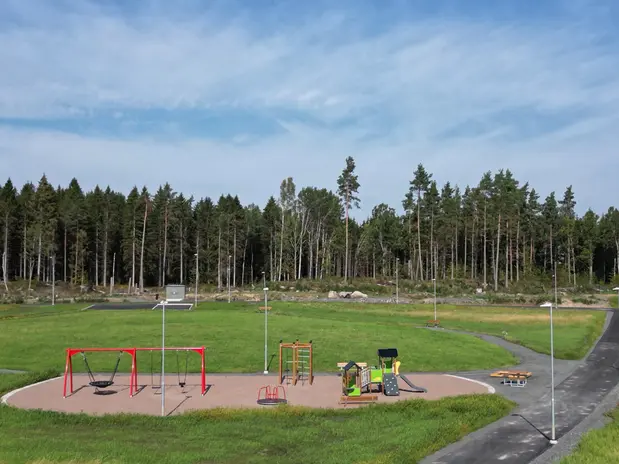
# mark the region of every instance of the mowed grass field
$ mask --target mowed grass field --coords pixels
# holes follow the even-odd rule
[[[372,406],[356,410],[313,410],[290,407],[262,410],[209,410],[165,418],[131,415],[114,415],[99,417],[21,410],[0,405],[0,428],[2,439],[0,462],[4,464],[30,464],[63,463],[82,464],[123,463],[140,464],[251,463],[340,464],[344,462],[367,463],[405,463],[415,462],[507,414],[515,405],[499,395],[472,395],[432,401],[417,399],[389,405]],[[46,375],[0,375],[0,393],[42,379]]]
[[[277,369],[278,341],[314,341],[315,371],[336,371],[336,362],[351,360],[375,363],[377,348],[398,347],[403,372],[457,371],[505,367],[518,362],[507,350],[469,335],[418,328],[434,316],[432,306],[389,305],[354,303],[307,303],[271,302],[272,310],[268,317],[268,346],[270,370]],[[83,304],[52,307],[10,307],[0,310],[0,368],[38,370],[51,368],[60,370],[64,368],[64,350],[68,347],[161,347],[161,311],[142,310],[132,311],[82,310]],[[258,312],[257,303],[201,303],[195,311],[166,311],[166,346],[207,346],[207,371],[212,372],[260,372],[264,366],[264,315]],[[549,317],[546,310],[531,309],[439,306],[438,316],[444,328],[498,335],[543,353],[549,353]],[[600,311],[560,311],[554,313],[555,339],[555,354],[558,358],[578,359],[584,355],[601,332],[606,314]],[[167,370],[184,369],[187,361],[188,371],[198,371],[198,356],[172,353],[167,358]],[[114,365],[117,353],[87,354],[92,371],[110,371]],[[159,353],[140,353],[140,371],[145,372],[160,363]],[[121,360],[120,371],[129,371],[129,359],[127,355]],[[84,370],[80,363],[75,363],[76,370]]]

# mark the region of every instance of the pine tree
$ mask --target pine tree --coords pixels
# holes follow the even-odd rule
[[[345,243],[344,276],[344,283],[347,283],[349,267],[349,211],[351,207],[359,208],[360,201],[357,195],[360,185],[358,181],[358,176],[354,173],[356,167],[354,159],[350,156],[345,159],[346,166],[337,180],[338,188],[338,194],[342,200],[345,210]]]

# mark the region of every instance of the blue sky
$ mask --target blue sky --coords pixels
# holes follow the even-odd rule
[[[44,171],[55,186],[77,177],[87,190],[98,184],[126,192],[135,184],[153,189],[168,180],[178,191],[198,197],[234,193],[245,203],[263,204],[270,195],[278,195],[281,180],[291,175],[299,188],[310,184],[332,189],[348,155],[357,160],[362,208],[355,216],[364,218],[378,202],[386,202],[399,210],[414,168],[422,162],[439,183],[476,184],[486,170],[511,169],[519,180],[530,183],[544,196],[554,189],[560,197],[566,186],[573,184],[581,214],[590,206],[600,214],[619,199],[619,79],[619,2],[579,0],[548,1],[432,0],[356,0],[300,2],[295,0],[144,1],[4,0],[0,6],[0,174],[17,182],[37,181]]]

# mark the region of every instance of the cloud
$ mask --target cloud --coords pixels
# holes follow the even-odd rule
[[[126,8],[72,1],[55,3],[13,0],[0,7],[0,66],[6,72],[0,73],[0,159],[14,180],[37,179],[44,170],[55,183],[66,183],[73,175],[88,185],[109,184],[126,192],[133,184],[155,186],[168,180],[178,189],[197,196],[239,192],[244,202],[264,202],[270,194],[277,195],[280,180],[291,175],[300,187],[307,184],[333,187],[347,155],[357,158],[364,216],[380,201],[399,208],[415,165],[423,162],[439,181],[474,185],[487,169],[511,168],[522,182],[529,181],[542,192],[574,185],[580,206],[605,210],[610,199],[593,191],[614,186],[611,171],[619,171],[619,158],[612,150],[619,138],[613,134],[619,115],[619,84],[614,75],[619,64],[618,39],[600,14],[613,15],[617,9],[596,9],[587,17],[588,4],[571,2],[560,17],[542,14],[534,20],[519,16],[501,20],[458,12],[448,15],[386,6],[379,21],[344,5],[337,10],[309,11],[303,18],[279,7],[265,12],[221,3],[206,9],[195,2],[183,1],[172,10],[159,1]]]

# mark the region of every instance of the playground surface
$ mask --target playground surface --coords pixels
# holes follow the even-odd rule
[[[129,394],[129,375],[118,374],[114,385],[106,389],[107,395],[94,395],[94,388],[88,385],[89,379],[86,374],[74,374],[74,393],[63,399],[63,377],[58,377],[11,392],[4,396],[2,401],[11,406],[27,409],[37,409],[71,413],[85,413],[95,415],[111,413],[134,413],[154,415],[161,415],[161,399],[160,390],[150,384],[150,375],[148,384],[138,377],[138,393],[131,398]],[[166,376],[165,384],[166,415],[174,415],[193,410],[220,408],[268,408],[257,403],[259,389],[264,386],[277,384],[277,375],[207,374],[207,392],[203,397],[200,393],[200,375],[188,375],[184,389],[178,385],[176,376]],[[399,378],[400,396],[386,396],[379,393],[377,403],[389,403],[416,398],[434,400],[444,397],[471,394],[484,394],[493,393],[494,389],[488,385],[461,377],[443,374],[407,374],[408,379],[427,389],[428,393],[412,393],[405,390],[409,387]],[[334,375],[316,375],[312,385],[299,383],[295,385],[283,385],[289,405],[316,408],[350,408],[363,406],[351,404],[345,406],[339,403],[341,392],[341,377]]]

